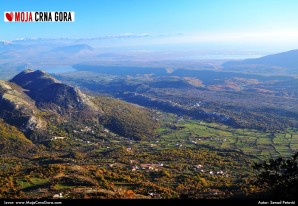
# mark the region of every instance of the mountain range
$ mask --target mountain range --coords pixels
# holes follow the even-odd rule
[[[261,73],[269,75],[276,74],[293,74],[297,75],[298,73],[298,50],[292,50],[290,51],[285,52],[264,56],[264,57],[249,59],[234,61],[229,61],[224,63],[223,66],[224,70],[243,72],[256,73]]]
[[[107,128],[116,134],[129,138],[140,139],[145,138],[149,133],[151,134],[156,124],[149,116],[148,111],[139,107],[114,99],[103,97],[94,97],[83,93],[79,89],[60,82],[45,72],[40,70],[35,70],[28,69],[20,73],[9,81],[0,81],[0,116],[1,122],[15,127],[29,139],[35,142],[47,141],[56,136],[63,134],[66,135],[62,130],[70,133],[74,130],[84,130],[81,128],[88,128],[92,125],[95,129],[102,128]]]
[[[100,38],[88,39],[65,39],[61,38],[55,39],[22,39],[10,41],[0,41],[0,78],[8,80],[21,71],[28,68],[39,69],[54,69],[58,73],[62,70],[57,68],[70,67],[77,64],[88,64],[92,66],[108,66],[133,67],[142,68],[146,67],[159,68],[163,68],[171,70],[183,69],[192,70],[209,70],[218,71],[221,67],[223,71],[244,72],[246,73],[268,75],[297,75],[297,50],[274,54],[258,58],[230,61],[236,57],[232,55],[234,52],[238,60],[242,55],[244,59],[250,56],[259,56],[263,52],[257,52],[249,53],[241,51],[231,51],[227,52],[213,51],[202,51],[198,50],[184,51],[176,50],[178,51],[164,51],[157,47],[140,47],[124,45],[122,41],[133,40],[143,41],[143,38],[153,38],[146,35],[128,35],[110,36]]]

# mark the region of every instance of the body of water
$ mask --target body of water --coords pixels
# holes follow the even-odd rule
[[[56,66],[52,68],[46,67],[48,68],[40,68],[40,69],[45,71],[51,74],[56,74],[69,72],[78,71],[71,66]]]

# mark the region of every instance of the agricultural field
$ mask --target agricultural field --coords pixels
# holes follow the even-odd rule
[[[256,174],[252,166],[257,162],[273,157],[287,157],[297,151],[298,133],[297,129],[289,129],[284,132],[265,132],[249,129],[239,129],[216,123],[209,123],[174,114],[152,111],[152,115],[161,121],[160,128],[156,129],[157,136],[142,140],[136,140],[118,135],[108,130],[103,134],[91,135],[89,130],[76,129],[77,133],[71,133],[62,139],[54,139],[41,145],[37,144],[25,158],[16,157],[2,158],[0,178],[2,197],[11,198],[118,198],[152,198],[156,199],[165,198],[200,198],[215,199],[240,197],[245,198],[259,190],[252,184]],[[52,128],[56,133],[63,128],[62,124]]]
[[[284,131],[269,132],[251,129],[242,129],[230,127],[229,126],[216,123],[209,123],[202,121],[185,118],[179,118],[175,114],[171,117],[168,116],[167,124],[166,122],[167,127],[163,127],[158,130],[159,134],[158,144],[161,149],[165,147],[168,148],[173,148],[177,147],[190,148],[205,147],[217,149],[223,149],[239,151],[251,156],[257,160],[262,160],[270,158],[283,157],[288,157],[298,151],[298,129],[288,129]],[[175,116],[177,117],[179,121],[175,120]]]

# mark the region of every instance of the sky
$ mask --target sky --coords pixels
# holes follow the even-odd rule
[[[0,0],[0,10],[2,17],[0,24],[0,40],[11,40],[19,38],[73,38],[118,37],[148,37],[147,44],[185,45],[204,44],[258,46],[291,49],[298,48],[298,0],[292,0]],[[76,15],[75,22],[51,23],[8,23],[3,20],[4,11],[74,11]],[[141,44],[145,41],[135,40],[136,44]]]

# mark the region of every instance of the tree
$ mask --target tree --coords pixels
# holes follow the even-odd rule
[[[298,152],[288,159],[279,157],[281,158],[267,160],[261,163],[256,163],[253,167],[258,172],[257,178],[254,182],[254,184],[264,189],[273,195],[274,198],[283,197],[291,198],[295,198],[296,194],[298,194]]]

